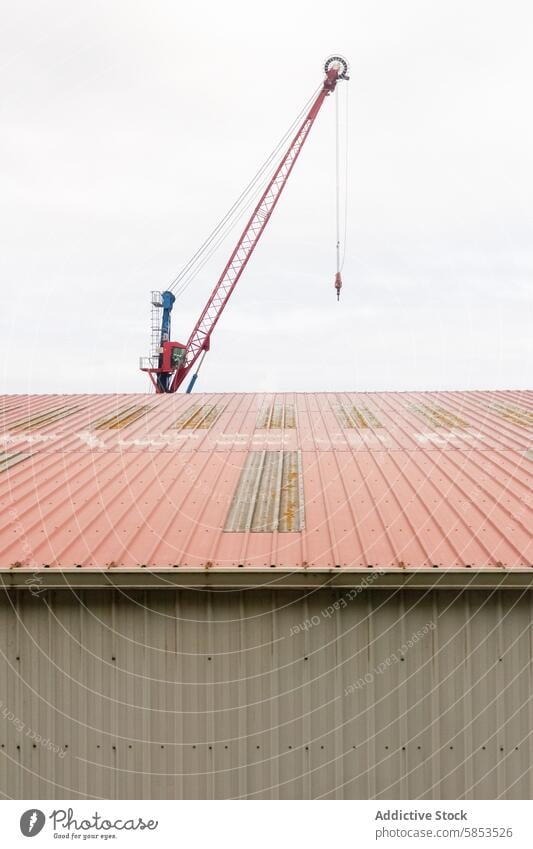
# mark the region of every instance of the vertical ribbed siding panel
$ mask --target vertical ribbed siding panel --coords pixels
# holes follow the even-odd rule
[[[212,664],[213,684],[213,726],[212,739],[218,741],[215,751],[216,755],[216,766],[213,793],[216,799],[237,798],[241,793],[240,781],[245,792],[245,776],[239,767],[241,742],[245,743],[243,719],[245,715],[244,705],[246,698],[242,665],[244,658],[241,648],[241,632],[245,627],[242,617],[243,611],[243,599],[239,599],[239,610],[235,613],[236,595],[223,593],[216,597],[216,603],[213,607],[213,631],[214,651]]]
[[[272,698],[271,703],[271,711],[272,745],[276,754],[273,758],[270,772],[271,778],[271,798],[279,800],[279,790],[281,783],[282,767],[283,763],[282,758],[283,751],[282,746],[282,716],[278,698]],[[279,616],[277,600],[277,593],[269,593],[271,608],[270,620],[272,629],[271,634],[271,669],[278,669],[281,663],[281,659],[284,655],[284,647],[279,638]]]
[[[462,744],[464,756],[463,760],[464,782],[464,787],[471,787],[474,781],[473,777],[472,762],[473,757],[472,734],[473,710],[471,681],[473,681],[471,628],[466,628],[465,643],[465,656],[463,670],[463,688],[464,692],[463,711],[463,734]],[[466,621],[470,623],[472,612],[470,593],[464,595],[464,612]]]
[[[410,765],[413,745],[407,734],[407,718],[412,706],[411,694],[409,694],[409,704],[407,689],[409,678],[410,661],[412,660],[412,649],[415,645],[411,622],[412,616],[406,622],[406,594],[402,594],[397,600],[396,616],[394,620],[394,610],[388,605],[393,615],[389,627],[391,634],[396,634],[396,646],[392,649],[398,660],[395,665],[397,671],[398,737],[399,761],[399,773],[397,787],[397,794],[399,798],[408,798],[408,788],[412,780]],[[384,701],[388,700],[386,695]]]
[[[118,726],[125,739],[119,745],[121,774],[119,778],[123,794],[129,794],[127,798],[138,798],[138,794],[143,792],[143,776],[142,747],[135,738],[142,736],[142,730],[137,734],[137,706],[142,706],[146,687],[143,687],[143,665],[147,641],[145,633],[145,618],[142,614],[143,592],[131,593],[132,601],[125,597],[117,598],[117,629],[120,634],[129,635],[129,639],[120,639],[115,662],[121,671],[121,685],[119,689],[119,697],[123,705],[118,707],[121,720]]]
[[[305,607],[303,613],[303,623],[308,623],[304,636],[304,655],[303,668],[306,679],[306,686],[304,692],[304,705],[307,709],[304,719],[305,738],[309,743],[310,772],[309,777],[309,797],[314,798],[321,796],[334,799],[336,786],[334,745],[337,723],[331,721],[338,697],[335,681],[338,662],[336,655],[336,646],[334,624],[329,618],[324,618],[320,606],[320,595],[312,594],[305,599]],[[295,610],[295,626],[298,614]]]
[[[432,651],[429,682],[430,702],[430,712],[431,722],[427,727],[426,740],[420,741],[428,745],[430,755],[429,760],[431,775],[429,787],[425,787],[421,798],[434,799],[439,799],[440,789],[439,785],[441,770],[439,741],[440,737],[439,723],[433,719],[439,715],[439,697],[438,684],[440,680],[440,633],[437,626],[432,635]],[[431,618],[436,626],[439,621],[440,606],[439,604],[439,593],[433,592],[431,596]]]
[[[531,769],[531,762],[528,758],[529,740],[531,736],[530,715],[529,710],[531,702],[530,672],[531,668],[530,643],[531,623],[528,593],[516,594],[516,602],[511,611],[505,601],[505,597],[502,592],[502,605],[507,626],[503,630],[504,648],[502,664],[504,675],[504,713],[506,718],[503,760],[504,766],[504,790],[506,797],[518,799],[529,797],[529,776]]]
[[[120,639],[120,633],[117,628],[117,605],[119,601],[118,594],[113,593],[109,604],[104,596],[101,601],[100,614],[104,628],[101,659],[103,692],[101,725],[108,731],[108,735],[102,742],[105,758],[105,768],[100,770],[102,781],[100,793],[106,797],[116,797],[118,776],[116,770],[118,763],[118,748],[119,744],[117,720],[118,718],[116,701],[117,695],[117,662],[116,658],[121,656],[118,651],[118,643]]]
[[[301,719],[303,711],[302,698],[302,665],[305,654],[304,631],[300,630],[291,635],[291,628],[302,621],[303,605],[294,601],[294,595],[283,592],[276,596],[279,656],[275,674],[277,681],[280,722],[280,776],[279,799],[303,798],[303,780],[304,764],[302,748],[304,744],[301,726]]]
[[[503,632],[503,605],[501,596],[499,592],[496,599],[497,609],[497,626],[495,630],[496,644],[496,654],[494,667],[495,671],[497,700],[496,701],[496,712],[497,728],[495,737],[497,762],[496,781],[497,795],[500,799],[505,787],[504,778],[504,763],[500,753],[505,752],[506,729],[505,696],[505,676],[503,662],[503,657],[505,650]]]
[[[14,675],[15,707],[10,709],[15,713],[15,718],[8,727],[15,742],[11,747],[13,761],[20,765],[20,777],[16,784],[20,787],[28,786],[34,790],[35,786],[31,769],[31,763],[27,763],[31,756],[31,747],[23,746],[24,740],[17,726],[22,722],[31,726],[32,714],[30,709],[31,695],[25,683],[30,659],[34,653],[35,639],[34,635],[40,625],[39,606],[33,597],[30,601],[31,616],[28,628],[18,628],[16,634],[15,653],[11,660]],[[41,699],[40,707],[46,718],[46,724],[49,725],[49,711],[48,707],[50,692],[46,664],[45,662],[38,672],[34,686]],[[41,754],[41,762],[44,768],[45,778],[49,772],[50,762],[44,750]],[[23,609],[22,598],[13,596],[17,616],[21,616]],[[46,657],[49,642],[45,639],[42,647]]]
[[[240,599],[240,610],[241,616],[240,627],[242,650],[242,672],[238,687],[241,718],[240,762],[242,771],[240,793],[243,797],[253,799],[264,794],[268,799],[271,795],[271,787],[269,763],[272,757],[277,757],[276,733],[265,733],[265,729],[271,729],[270,700],[272,696],[271,682],[269,672],[272,668],[270,653],[272,637],[270,616],[268,612],[270,607],[270,594],[256,596],[247,602],[244,592]]]
[[[99,775],[100,765],[103,761],[104,753],[101,748],[100,731],[102,726],[101,717],[102,667],[100,656],[103,631],[102,627],[97,627],[95,618],[98,614],[98,599],[103,595],[99,590],[91,594],[90,606],[86,606],[85,599],[80,598],[80,617],[83,623],[84,643],[84,650],[86,657],[85,671],[86,675],[85,684],[90,685],[91,693],[87,695],[87,747],[85,752],[87,780],[87,792],[90,797],[96,797],[101,791],[101,783]]]
[[[373,636],[370,594],[366,593],[356,597],[359,602],[357,616],[350,616],[342,623],[340,644],[344,661],[344,671],[343,690],[339,695],[342,701],[345,721],[341,746],[344,763],[345,782],[344,793],[348,794],[348,798],[373,798],[374,791],[370,771],[371,758],[369,741],[374,738],[374,710],[370,704],[371,692],[368,686],[357,686],[364,678],[371,664],[371,657]],[[333,604],[340,603],[341,593],[333,598]],[[331,601],[325,608],[331,609]],[[346,618],[344,613],[339,621]],[[334,618],[338,620],[338,615],[333,614]]]
[[[471,637],[471,654],[473,677],[471,682],[473,703],[475,707],[475,717],[473,730],[474,764],[474,773],[477,784],[474,792],[480,798],[495,798],[497,794],[495,771],[497,767],[496,744],[495,739],[488,739],[488,729],[497,729],[495,665],[499,663],[495,638],[495,631],[497,627],[497,621],[495,617],[487,628],[490,609],[495,607],[497,602],[497,592],[489,598],[483,593],[474,592],[471,597],[471,602],[469,626]]]
[[[215,774],[217,767],[218,746],[215,745],[215,728],[214,715],[218,701],[218,692],[215,692],[215,670],[220,654],[225,651],[225,646],[221,652],[215,639],[213,621],[213,594],[208,594],[205,603],[207,642],[208,657],[206,667],[205,705],[206,715],[206,733],[208,768],[206,797],[210,799],[215,799]]]
[[[11,691],[10,686],[12,679],[12,674],[9,666],[11,657],[13,652],[9,643],[9,630],[13,630],[12,623],[12,617],[7,613],[9,600],[13,593],[4,592],[0,600],[0,706],[0,710],[7,710],[7,705],[14,703],[14,695]],[[7,784],[7,774],[11,775],[12,789],[11,796],[19,790],[13,785],[18,777],[9,762],[10,754],[7,744],[7,738],[11,739],[13,735],[7,733],[6,721],[4,719],[0,725],[0,756],[1,760],[0,775],[6,775],[2,783]],[[4,786],[0,785],[0,791],[7,794]]]
[[[183,715],[184,699],[182,652],[181,621],[187,612],[182,607],[182,600],[180,594],[168,593],[169,608],[168,613],[168,628],[169,638],[173,647],[173,653],[170,659],[171,665],[168,671],[168,679],[174,694],[175,715],[170,718],[173,730],[170,741],[174,744],[172,749],[171,774],[167,796],[171,798],[182,798],[184,794],[184,786],[183,767],[185,752],[184,723]],[[159,593],[146,593],[147,598],[151,601]],[[150,622],[150,617],[147,612],[147,622]]]
[[[237,619],[240,650],[238,660],[237,678],[235,680],[235,694],[233,698],[238,719],[236,734],[231,742],[235,744],[233,749],[234,753],[233,761],[237,766],[237,798],[246,798],[247,790],[247,761],[246,757],[249,708],[247,702],[246,667],[247,631],[245,617],[245,600],[241,593],[235,601],[236,619]]]
[[[158,797],[166,793],[166,788],[173,780],[160,775],[167,772],[167,745],[175,742],[173,737],[169,735],[168,720],[169,697],[173,688],[171,683],[175,678],[175,670],[166,670],[166,664],[170,662],[171,668],[174,648],[172,637],[169,638],[167,614],[172,615],[172,610],[168,603],[168,597],[164,593],[156,595],[147,592],[144,608],[140,610],[145,626],[146,642],[144,647],[139,645],[138,651],[128,657],[128,647],[124,644],[124,655],[135,675],[139,675],[143,654],[145,654],[143,680],[144,699],[140,704],[146,704],[147,728],[147,739],[151,742],[143,744],[147,749],[147,768],[150,774],[151,791]],[[123,613],[127,602],[122,598],[118,604],[121,612],[119,630],[121,625],[125,625]]]
[[[464,607],[460,598],[453,593],[443,592],[441,596],[441,609],[439,613],[439,634],[441,638],[441,649],[439,657],[439,668],[440,678],[438,682],[440,722],[440,737],[439,741],[440,765],[439,798],[450,799],[456,797],[457,787],[461,785],[463,759],[460,753],[458,736],[461,732],[463,711],[463,667],[466,649],[465,632],[467,625],[458,621],[458,614],[464,614]]]
[[[527,715],[525,719],[526,728],[530,731],[527,737],[521,737],[522,759],[526,761],[527,767],[522,773],[525,783],[524,798],[533,798],[533,769],[530,768],[533,761],[533,733],[530,732],[533,727],[533,700],[530,695],[533,691],[533,663],[528,660],[533,657],[533,628],[531,623],[533,622],[533,593],[526,593],[527,609],[527,613],[525,617],[527,622],[527,628],[524,632],[526,635],[526,642],[524,654],[527,662],[525,666],[524,675],[526,688],[529,693]]]
[[[408,746],[408,791],[418,798],[431,799],[433,781],[432,756],[433,727],[439,728],[433,721],[435,715],[432,711],[432,681],[433,675],[432,664],[437,650],[435,641],[437,618],[435,602],[437,596],[431,592],[420,595],[415,592],[407,592],[405,596],[405,629],[409,635],[422,633],[429,627],[430,631],[410,648],[406,655],[405,665],[407,700],[407,723],[405,739],[409,741]]]
[[[320,797],[343,799],[346,785],[346,779],[343,753],[345,732],[343,702],[342,694],[343,690],[344,654],[342,650],[341,639],[342,634],[339,617],[334,617],[327,631],[327,644],[334,658],[333,676],[331,687],[325,695],[323,703],[328,706],[333,699],[333,729],[330,728],[327,713],[324,713],[322,721],[322,735],[325,742],[327,736],[332,737],[329,747],[324,746],[323,761],[331,768],[332,774],[331,790],[327,789],[326,794],[322,793]],[[321,769],[314,778],[317,785]],[[315,628],[315,642],[319,639]],[[318,615],[322,618],[322,613],[318,607]],[[320,599],[315,597],[315,604],[319,603]]]
[[[201,593],[187,592],[183,598],[183,614],[181,634],[182,667],[183,673],[181,679],[184,690],[184,742],[187,753],[187,761],[185,771],[187,779],[184,783],[184,798],[209,798],[207,776],[209,771],[208,744],[208,720],[206,711],[207,695],[208,666],[211,655],[206,624],[206,599]]]
[[[406,740],[402,734],[401,685],[404,674],[404,662],[399,661],[402,638],[402,620],[399,616],[400,596],[394,605],[383,604],[384,600],[370,593],[371,609],[369,614],[373,624],[373,637],[371,643],[371,661],[369,673],[373,678],[368,685],[371,696],[371,705],[370,710],[375,716],[375,732],[368,741],[371,748],[370,760],[374,765],[376,794],[376,798],[401,798],[401,777],[404,772],[405,748]],[[390,660],[390,665],[381,673],[382,664]]]
[[[68,593],[53,591],[37,599],[38,604],[27,621],[31,631],[33,623],[38,625],[35,631],[35,650],[39,652],[40,672],[39,693],[47,702],[46,714],[49,725],[54,727],[54,740],[65,752],[64,762],[65,766],[64,784],[81,796],[88,794],[85,761],[87,743],[85,735],[86,725],[86,714],[82,707],[91,696],[83,677],[83,665],[84,647],[81,641],[81,625],[84,611],[73,604]],[[56,714],[53,706],[59,694],[63,715]],[[73,744],[79,748],[79,758],[68,757]],[[43,716],[39,711],[39,722]]]

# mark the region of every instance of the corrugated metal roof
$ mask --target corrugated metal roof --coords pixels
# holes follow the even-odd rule
[[[170,567],[374,567],[390,568],[453,567],[531,567],[531,429],[533,425],[533,392],[491,392],[268,394],[9,396],[0,397],[0,567]],[[267,465],[252,478],[248,495],[246,480],[258,457],[269,455]],[[244,511],[241,498],[257,499]]]

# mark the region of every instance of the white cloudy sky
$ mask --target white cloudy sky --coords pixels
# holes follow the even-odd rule
[[[342,301],[337,305],[334,293],[334,104],[326,102],[274,217],[215,333],[199,386],[203,390],[300,390],[527,387],[531,371],[533,140],[533,13],[529,2],[478,0],[356,0],[331,4],[274,0],[270,4],[112,0],[18,0],[4,6],[0,34],[1,384],[6,392],[145,391],[148,381],[137,369],[139,355],[148,353],[150,289],[164,288],[221,217],[319,83],[325,55],[340,51],[350,59],[348,229]],[[173,337],[185,341],[225,259],[223,251],[176,304]]]

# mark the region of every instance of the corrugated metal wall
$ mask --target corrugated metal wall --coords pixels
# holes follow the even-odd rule
[[[316,591],[306,596],[295,592],[89,591],[41,591],[37,585],[32,590],[3,592],[0,598],[0,792],[14,798],[116,797],[121,798],[532,798],[532,594],[528,591]]]

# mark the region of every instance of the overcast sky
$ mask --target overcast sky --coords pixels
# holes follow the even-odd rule
[[[533,13],[529,2],[478,0],[375,0],[343,2],[202,3],[52,0],[4,4],[0,32],[1,376],[5,392],[103,392],[148,390],[147,378],[138,371],[138,357],[149,352],[150,290],[164,288],[228,208],[321,81],[324,57],[341,51],[350,61],[348,219],[342,302],[335,301],[334,156],[335,107],[331,99],[325,103],[268,228],[214,334],[198,388],[205,391],[523,388],[530,385],[533,317],[532,156]],[[228,244],[175,305],[172,337],[185,342],[232,245]]]

